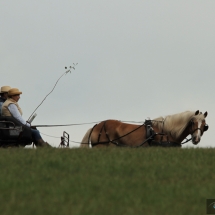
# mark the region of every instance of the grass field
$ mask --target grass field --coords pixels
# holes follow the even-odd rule
[[[206,199],[215,198],[215,149],[200,149],[152,148],[142,149],[109,148],[105,149],[36,149],[0,149],[0,215],[26,215],[30,214],[39,215],[57,214],[62,215],[67,214],[100,215],[155,214],[206,214]]]

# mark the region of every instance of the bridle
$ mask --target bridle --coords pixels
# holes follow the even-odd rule
[[[193,129],[194,121],[192,120],[190,122],[191,124],[191,128],[192,130],[191,133],[192,136],[194,132],[198,130],[200,130],[201,134],[201,136],[202,136],[204,132],[208,130],[209,127],[208,124],[205,124],[203,130],[200,128]]]
[[[187,139],[188,138],[184,138],[187,140],[183,142],[180,144],[184,144],[192,140],[193,136],[192,138],[193,133],[197,130],[200,130],[201,134],[202,137],[203,133],[204,132],[208,130],[209,126],[206,124],[205,124],[202,132],[202,129],[200,128],[193,129],[194,122],[192,119],[190,122],[192,131],[191,131],[190,135],[191,133],[191,138]]]

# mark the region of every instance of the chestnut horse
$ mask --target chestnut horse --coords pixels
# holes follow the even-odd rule
[[[182,142],[189,134],[192,138],[184,142],[185,143],[192,139],[192,143],[196,145],[200,142],[201,137],[204,132],[208,130],[208,126],[205,120],[208,114],[206,111],[204,114],[198,110],[194,112],[188,111],[164,117],[166,118],[161,117],[151,120],[146,120],[144,124],[141,125],[124,123],[116,120],[109,120],[103,121],[88,130],[82,140],[80,147],[89,147],[89,143],[93,147],[116,146],[122,146],[135,147],[148,146],[181,147],[183,143]]]

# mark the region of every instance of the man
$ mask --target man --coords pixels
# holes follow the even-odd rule
[[[18,104],[18,102],[20,98],[20,94],[22,94],[23,93],[18,90],[20,89],[15,88],[11,88],[8,92],[8,99],[3,103],[2,108],[2,116],[12,116],[22,123],[23,124],[29,127],[31,127],[30,123],[29,123],[22,118],[22,111]],[[31,128],[32,135],[33,141],[38,148],[38,146],[45,147],[50,146],[46,141],[45,143],[41,136],[39,131]]]
[[[7,100],[8,96],[8,91],[12,88],[9,86],[3,86],[1,87],[0,96],[0,117],[1,115],[1,110],[3,103]]]

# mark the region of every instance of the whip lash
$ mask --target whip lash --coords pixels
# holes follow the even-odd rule
[[[68,73],[70,72],[71,74],[71,69],[74,69],[74,71],[77,64],[78,66],[78,63],[74,64],[76,63],[73,63],[73,66],[69,66],[69,69],[60,76],[56,82],[53,88],[45,97],[42,101],[33,112],[30,116],[28,120],[29,123],[31,119],[33,122],[33,119],[37,116],[33,117],[32,117],[35,112],[42,104],[48,96],[52,93],[56,86],[58,82],[62,77],[63,76]],[[64,68],[67,69],[67,67]]]

